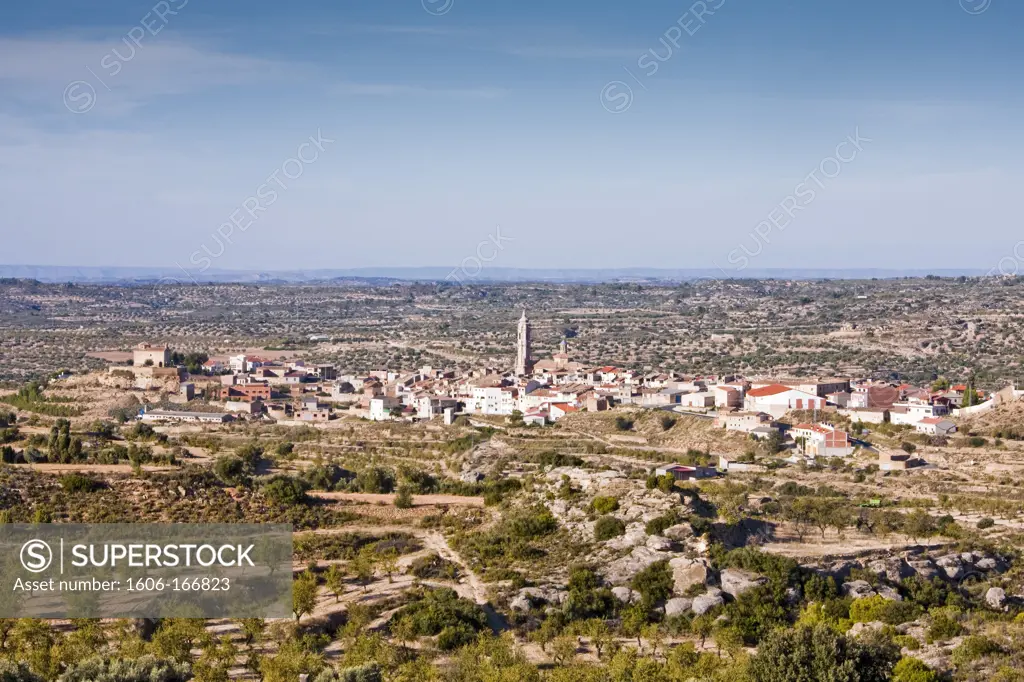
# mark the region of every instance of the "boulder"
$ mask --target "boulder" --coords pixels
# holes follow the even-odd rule
[[[646,545],[647,548],[652,550],[661,552],[670,551],[672,547],[672,541],[665,537],[657,535],[652,535],[647,538]]]
[[[734,598],[738,598],[740,595],[749,590],[767,583],[767,578],[756,574],[741,570],[732,568],[728,568],[721,571],[720,576],[720,582],[721,590]]]
[[[949,554],[936,559],[935,563],[938,567],[945,575],[948,579],[955,580],[961,578],[964,574],[964,564],[960,555],[956,554]]]
[[[925,579],[929,580],[939,575],[940,571],[936,567],[932,561],[927,559],[918,560],[908,561],[908,565],[916,574]]]
[[[701,615],[712,609],[724,605],[723,593],[716,588],[710,588],[707,592],[694,598],[691,607],[695,614]]]
[[[877,594],[885,599],[892,601],[902,601],[902,597],[897,590],[890,586],[886,585],[880,585],[876,590]]]
[[[639,600],[641,595],[637,592],[625,586],[618,586],[611,589],[613,596],[621,602],[628,604],[634,603]]]
[[[869,583],[863,580],[854,580],[854,581],[843,583],[842,590],[844,596],[848,596],[854,599],[859,599],[874,596],[876,593]]]
[[[690,559],[683,557],[677,557],[669,560],[669,567],[672,571],[673,577],[673,592],[678,595],[683,595],[691,586],[699,584],[706,584],[710,573],[709,562],[705,559]]]
[[[666,617],[670,617],[680,615],[690,610],[693,604],[693,600],[686,598],[677,598],[668,599],[665,605],[665,613]]]
[[[987,604],[993,609],[1002,610],[1006,603],[1006,595],[1004,589],[997,587],[992,587],[986,592],[985,599]]]
[[[509,608],[514,611],[523,612],[528,612],[532,607],[532,603],[528,597],[519,593],[518,595],[509,602]]]
[[[838,582],[844,582],[849,576],[852,568],[860,568],[856,563],[848,560],[840,560],[832,563],[825,568],[825,572],[833,576]]]
[[[627,526],[624,534],[611,539],[606,542],[607,547],[614,550],[621,550],[645,545],[648,541],[648,537],[644,528],[643,524],[634,523]]]
[[[895,557],[890,557],[873,561],[867,564],[866,568],[880,577],[895,583],[914,574],[913,568],[905,561],[901,558]]]
[[[637,546],[627,555],[609,563],[605,572],[606,581],[614,585],[624,584],[631,581],[634,576],[649,565],[665,558],[663,554],[650,549],[645,546]]]
[[[667,528],[663,533],[664,536],[673,540],[681,541],[693,536],[693,528],[687,523],[681,523]]]

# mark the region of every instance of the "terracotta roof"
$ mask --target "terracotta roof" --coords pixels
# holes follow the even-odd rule
[[[919,423],[928,424],[934,425],[943,422],[950,421],[945,418],[941,417],[927,417],[920,420]]]
[[[777,395],[794,389],[790,387],[779,384],[772,384],[767,386],[747,391],[747,396],[756,397],[761,397]]]

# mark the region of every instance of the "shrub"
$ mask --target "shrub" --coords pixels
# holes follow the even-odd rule
[[[667,559],[652,564],[635,575],[631,583],[631,587],[641,594],[644,606],[650,609],[655,604],[668,598],[672,591],[674,583],[671,570],[669,568]]]
[[[978,635],[972,635],[965,638],[962,643],[953,650],[952,655],[953,662],[958,665],[964,665],[984,657],[1001,651],[1001,647],[994,641],[984,636]]]
[[[669,513],[651,520],[645,526],[645,532],[649,535],[659,535],[669,528],[680,523],[681,519],[676,511],[671,511]]]
[[[434,553],[419,558],[412,562],[409,569],[411,574],[420,579],[441,579],[454,580],[458,579],[460,572],[457,565],[441,557],[440,555]]]
[[[373,467],[362,471],[357,475],[354,482],[354,486],[359,492],[379,494],[387,494],[393,492],[395,487],[395,477],[393,472],[389,470],[377,467]]]
[[[914,637],[910,635],[897,635],[892,638],[896,645],[909,650],[919,650],[921,646],[920,642]]]
[[[881,622],[891,625],[897,625],[915,619],[919,614],[920,608],[911,602],[888,600],[878,595],[870,597],[858,599],[850,605],[850,618],[855,622],[863,623],[872,622]]]
[[[766,637],[751,660],[750,675],[751,682],[787,682],[791,680],[828,680],[832,682],[886,682],[900,656],[893,645],[869,637],[849,638],[837,633],[825,624],[812,626],[801,626],[776,630]]]
[[[75,473],[71,473],[65,475],[60,478],[60,483],[62,487],[66,492],[73,493],[82,492],[87,493],[95,491],[105,487],[102,482],[87,476]]]
[[[920,660],[912,657],[907,657],[899,660],[893,669],[893,682],[938,682],[940,676]]]
[[[485,628],[487,624],[486,615],[479,606],[458,596],[453,589],[441,588],[425,591],[420,599],[408,605],[395,614],[393,622],[408,618],[417,637],[439,635],[438,647],[444,650],[449,650],[465,644],[475,638],[477,632]]]
[[[530,539],[544,536],[553,532],[557,529],[557,521],[546,507],[540,505],[530,509],[521,511],[507,517],[503,525],[511,535],[521,538]]]
[[[604,515],[616,511],[619,507],[618,500],[616,497],[608,496],[598,496],[593,499],[590,506],[593,512]]]
[[[984,530],[992,527],[995,525],[995,521],[989,517],[984,517],[978,521],[976,525],[978,529]]]
[[[408,509],[413,507],[413,495],[410,487],[406,485],[399,486],[399,487],[394,500],[395,507],[399,509]]]
[[[307,499],[308,484],[300,479],[284,475],[272,477],[261,489],[268,499],[279,504],[290,505],[304,503]]]
[[[668,431],[677,423],[677,419],[671,416],[666,415],[661,417],[660,423],[664,431]]]
[[[628,431],[632,430],[634,426],[634,422],[633,420],[623,416],[618,416],[615,420],[615,426],[617,430],[624,431]]]
[[[941,642],[960,635],[963,633],[963,628],[960,623],[943,610],[933,615],[932,622],[926,633],[926,639],[928,643]]]
[[[119,682],[141,680],[148,682],[184,682],[193,679],[189,664],[169,660],[161,659],[151,655],[147,655],[136,659],[113,659],[91,658],[81,662],[65,671],[59,678],[60,682]]]
[[[624,534],[625,530],[625,526],[623,522],[615,517],[610,515],[600,517],[595,524],[594,533],[596,541],[605,541]]]

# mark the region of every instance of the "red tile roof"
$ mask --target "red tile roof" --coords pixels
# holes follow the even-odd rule
[[[753,397],[762,397],[776,395],[792,390],[794,390],[790,387],[779,384],[772,384],[767,386],[747,391],[747,395]]]

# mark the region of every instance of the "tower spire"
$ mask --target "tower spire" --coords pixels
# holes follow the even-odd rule
[[[532,364],[531,359],[531,327],[524,308],[518,326],[516,364],[515,371],[517,376],[523,376],[527,374]]]

